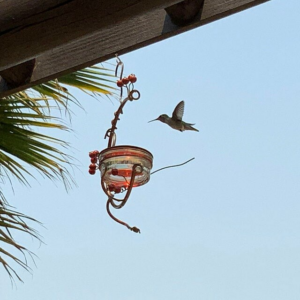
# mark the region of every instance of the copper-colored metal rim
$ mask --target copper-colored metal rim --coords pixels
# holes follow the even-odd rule
[[[99,157],[106,154],[105,153],[112,150],[116,150],[124,148],[128,148],[128,150],[137,150],[145,152],[151,157],[151,160],[146,157],[143,157],[139,155],[135,155],[144,159],[148,160],[151,164],[151,169],[152,167],[153,159],[153,155],[147,150],[143,148],[135,146],[125,145],[117,145],[119,146],[115,146],[108,148],[105,149],[100,152],[98,157]],[[116,154],[118,155],[113,155],[110,157],[114,157],[123,156],[125,155],[120,155]],[[106,159],[101,159],[103,160],[99,161],[99,166],[104,160]]]

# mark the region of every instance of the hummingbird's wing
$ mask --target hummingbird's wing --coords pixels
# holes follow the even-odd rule
[[[180,101],[182,102],[179,102],[177,106],[175,108],[172,115],[172,119],[182,121],[182,119],[184,112],[184,101]]]

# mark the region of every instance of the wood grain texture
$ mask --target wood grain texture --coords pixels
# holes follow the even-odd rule
[[[35,18],[41,18],[44,13],[52,10],[57,8],[57,7],[68,3],[71,0],[9,0],[0,0],[0,32],[11,31],[20,26],[24,26],[32,23]]]
[[[102,28],[95,32],[91,35],[85,36],[78,40],[71,42],[64,46],[55,48],[37,57],[35,68],[32,75],[30,83],[28,83],[13,89],[4,91],[0,86],[0,97],[10,94],[33,85],[38,84],[71,72],[97,63],[112,58],[117,53],[120,55],[151,44],[208,23],[242,10],[269,1],[267,0],[205,0],[202,12],[195,18],[193,22],[185,26],[178,26],[173,24],[164,9],[159,8],[145,13]]]
[[[116,1],[108,0],[72,0],[64,3],[64,5],[58,5],[24,20],[24,23],[1,32],[0,33],[0,71],[34,58],[43,53],[71,42],[93,34],[103,28],[116,24],[130,18],[146,13],[155,9],[163,8],[171,4],[178,2],[178,0],[120,0]]]

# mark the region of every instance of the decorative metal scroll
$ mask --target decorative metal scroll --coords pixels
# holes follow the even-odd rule
[[[132,74],[127,77],[123,77],[124,65],[116,54],[117,64],[115,74],[116,77],[120,77],[116,84],[120,87],[120,105],[118,109],[114,114],[114,118],[111,123],[113,125],[106,132],[104,138],[108,138],[108,144],[107,148],[110,148],[116,145],[116,135],[115,131],[117,128],[117,123],[120,118],[120,114],[123,114],[123,109],[128,100],[132,101],[140,99],[140,92],[134,88],[134,82],[136,82],[136,77]],[[101,178],[101,185],[103,190],[108,197],[106,208],[109,215],[113,220],[125,226],[129,229],[136,233],[140,233],[140,230],[136,227],[131,227],[126,223],[120,220],[113,215],[110,210],[110,204],[114,209],[119,209],[123,207],[126,203],[131,193],[137,171],[141,171],[143,167],[139,164],[134,164],[132,169],[132,173],[130,182],[127,188],[120,192],[126,192],[126,193],[123,199],[118,199],[113,196],[116,194],[113,194],[103,180],[105,176],[104,174]],[[123,100],[123,88],[127,94],[127,95]]]

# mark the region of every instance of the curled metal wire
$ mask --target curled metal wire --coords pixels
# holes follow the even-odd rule
[[[193,158],[189,159],[189,160],[185,162],[180,164],[167,166],[154,171],[150,173],[151,175],[164,169],[175,167],[181,166],[195,159],[196,158]]]
[[[131,227],[126,223],[113,216],[109,208],[111,204],[111,206],[116,209],[122,208],[126,203],[131,193],[135,178],[137,172],[136,169],[142,167],[140,164],[134,164],[132,168],[132,173],[130,182],[127,188],[123,192],[127,191],[123,199],[119,199],[115,198],[113,193],[110,192],[107,186],[104,181],[106,170],[101,178],[101,185],[103,190],[108,197],[106,208],[109,215],[113,220],[125,226],[133,232],[140,233],[140,230],[136,227]],[[114,118],[111,122],[111,127],[106,132],[104,138],[108,138],[108,144],[107,148],[115,147],[116,141],[116,135],[115,131],[117,128],[117,123],[120,118],[120,114],[123,114],[123,109],[128,100],[132,101],[140,99],[140,92],[134,88],[134,83],[129,83],[125,87],[120,87],[120,105],[118,109],[114,114]],[[118,72],[120,73],[119,77],[121,81],[123,77],[124,65],[116,54],[117,64],[115,72],[115,76],[118,77]],[[123,100],[123,88],[127,90],[127,95]]]
[[[109,207],[110,205],[116,209],[120,209],[121,208],[125,205],[128,200],[131,193],[135,178],[137,172],[137,168],[141,168],[143,167],[139,164],[134,164],[132,168],[132,174],[131,179],[129,185],[126,189],[127,191],[123,199],[118,199],[113,196],[115,195],[111,193],[108,188],[103,179],[106,173],[106,170],[101,179],[101,182],[102,188],[108,197],[106,208],[109,215],[113,220],[125,226],[132,231],[137,232],[135,233],[140,233],[140,231],[136,226],[132,227],[123,221],[120,220],[114,216],[112,214]],[[115,203],[115,201],[119,202],[121,203]]]
[[[116,136],[115,131],[117,128],[116,126],[120,116],[120,114],[123,114],[123,108],[129,99],[130,101],[137,100],[140,98],[140,93],[138,90],[134,89],[134,87],[133,83],[129,83],[131,84],[126,85],[127,92],[127,96],[126,98],[122,100],[123,92],[123,87],[120,88],[120,105],[118,109],[114,114],[114,118],[111,123],[113,125],[106,132],[104,138],[108,137],[109,139],[107,148],[113,147],[116,143]],[[119,78],[122,79],[123,74],[124,66],[123,62],[120,60],[118,56],[116,56],[117,58],[117,64],[115,73],[116,77],[118,72],[119,67],[121,69]]]

